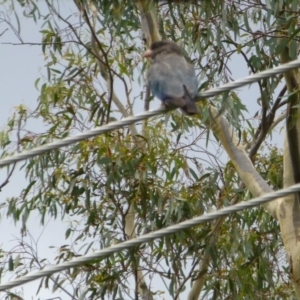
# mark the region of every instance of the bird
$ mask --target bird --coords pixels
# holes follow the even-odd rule
[[[158,41],[151,44],[150,48],[144,53],[143,57],[152,59],[147,75],[147,79],[150,90],[153,95],[162,101],[163,105],[172,108],[180,108],[186,115],[194,115],[199,113],[198,109],[195,103],[194,99],[197,94],[198,88],[198,82],[193,65],[187,62],[183,54],[181,47],[171,41]]]

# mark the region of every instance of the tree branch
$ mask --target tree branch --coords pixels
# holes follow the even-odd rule
[[[241,179],[248,188],[255,198],[267,193],[272,192],[272,190],[269,186],[256,170],[250,160],[243,146],[239,141],[238,137],[234,133],[229,123],[223,116],[219,116],[219,114],[213,107],[209,107],[211,115],[211,118],[207,119],[205,123],[208,127],[212,129],[215,135],[218,139],[226,151],[232,162],[235,168]],[[271,202],[263,205],[270,215],[277,219],[277,204],[275,200]]]
[[[273,106],[265,120],[265,126],[262,125],[263,121],[263,119],[258,127],[257,134],[255,134],[256,140],[252,142],[252,145],[249,152],[249,157],[253,163],[254,161],[254,157],[262,143],[265,139],[266,135],[270,132],[270,129],[273,123],[277,109],[279,108],[280,102],[282,99],[287,89],[286,86],[284,86],[277,97]]]

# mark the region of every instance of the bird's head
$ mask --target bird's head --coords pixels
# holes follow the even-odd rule
[[[159,41],[151,44],[150,49],[149,49],[144,53],[143,57],[155,59],[156,56],[160,54],[172,54],[183,55],[181,48],[175,43],[170,41]]]

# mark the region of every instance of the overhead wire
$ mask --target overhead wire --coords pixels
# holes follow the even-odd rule
[[[68,145],[112,131],[132,124],[137,122],[160,114],[166,112],[166,108],[162,107],[154,110],[146,111],[136,115],[127,117],[121,120],[110,123],[84,132],[76,135],[67,137],[63,139],[51,142],[41,146],[10,156],[0,159],[0,167],[2,167],[36,156],[43,154],[49,151],[61,148]],[[300,60],[296,60],[259,73],[253,74],[247,77],[222,85],[222,86],[213,88],[207,91],[202,92],[197,95],[196,101],[217,95],[260,80],[295,68],[300,66]]]
[[[6,290],[37,279],[78,266],[84,263],[91,262],[101,258],[142,244],[153,240],[157,238],[161,238],[184,229],[207,222],[249,208],[254,207],[278,198],[300,191],[300,183],[290,187],[252,199],[248,201],[244,201],[238,204],[215,211],[206,214],[168,227],[163,229],[140,236],[118,244],[113,245],[90,254],[53,266],[34,272],[29,273],[10,282],[4,284],[0,284],[0,291]],[[122,120],[111,123],[61,140],[52,142],[42,146],[11,156],[4,158],[0,160],[0,167],[36,156],[77,142],[89,138],[117,129],[165,112],[165,108],[162,107],[155,110],[147,111],[137,115],[128,117]],[[217,95],[231,90],[257,81],[286,71],[300,66],[300,60],[296,60],[256,74],[249,76],[200,93],[197,97],[196,101]]]
[[[86,255],[73,259],[69,261],[34,272],[33,272],[4,284],[0,284],[0,291],[6,290],[23,284],[68,269],[79,266],[85,263],[92,262],[103,257],[134,247],[135,247],[158,238],[161,238],[184,229],[190,228],[190,227],[214,220],[245,209],[257,206],[278,198],[300,191],[300,183],[287,188],[274,192],[246,201],[241,202],[235,205],[229,206],[222,209],[205,214],[159,230],[125,241]]]

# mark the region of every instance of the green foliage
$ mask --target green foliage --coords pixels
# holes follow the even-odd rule
[[[22,224],[22,230],[26,232],[26,222],[32,216],[38,215],[42,227],[47,219],[61,217],[63,221],[71,220],[65,234],[66,243],[58,248],[55,263],[60,263],[93,250],[110,246],[128,239],[124,229],[131,205],[135,210],[135,225],[134,232],[137,236],[172,225],[235,202],[251,198],[232,166],[221,153],[220,145],[205,128],[200,119],[183,117],[175,111],[135,126],[138,133],[135,137],[128,127],[71,145],[27,160],[21,167],[28,181],[21,194],[7,200],[6,211],[7,217]],[[140,14],[136,1],[110,1],[99,0],[66,2],[72,9],[62,13],[57,2],[47,2],[47,12],[40,13],[40,2],[19,1],[25,17],[44,22],[39,31],[41,35],[41,50],[46,62],[42,77],[36,80],[35,85],[40,92],[39,104],[33,112],[20,105],[0,135],[0,144],[3,156],[22,151],[101,125],[108,121],[124,117],[112,98],[111,87],[128,114],[141,109],[146,94],[143,88],[146,64],[139,59],[144,48],[141,38]],[[191,228],[141,246],[81,266],[53,276],[55,289],[72,284],[74,288],[71,292],[75,299],[133,299],[139,285],[135,277],[138,269],[145,272],[147,285],[155,299],[175,299],[187,293],[198,275],[197,268],[203,254],[208,253],[212,257],[200,299],[286,299],[293,293],[288,278],[288,268],[283,256],[283,248],[277,223],[260,207],[232,215],[224,221],[217,239],[214,243],[214,225],[208,224]],[[158,26],[162,37],[183,44],[195,67],[201,83],[200,90],[231,80],[230,59],[242,58],[248,71],[254,73],[279,65],[278,53],[288,44],[291,58],[298,56],[298,1],[283,1],[271,0],[264,4],[259,1],[157,1]],[[245,144],[250,145],[255,142],[264,125],[244,114],[250,104],[239,97],[238,92],[232,92],[211,101],[226,117]],[[282,188],[282,153],[277,147],[265,144],[255,155],[255,164],[260,173],[274,190]],[[1,265],[0,276],[10,273],[21,275],[50,263],[44,258],[19,255],[20,251],[31,253],[30,243],[23,243],[19,248],[7,250],[7,257]],[[281,77],[277,76],[259,81],[260,99],[254,99],[258,120],[271,120],[281,105],[277,97]],[[91,29],[100,41],[98,48],[101,59],[100,64],[91,42]],[[37,119],[45,126],[34,132],[27,131],[28,122]],[[203,118],[211,117],[204,104],[201,108]],[[161,283],[161,287],[152,282],[153,277]],[[43,280],[40,287],[48,285],[48,279]]]

